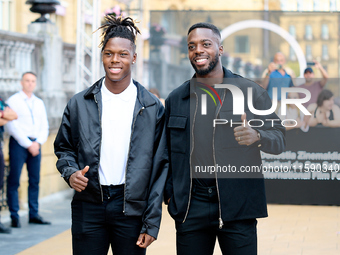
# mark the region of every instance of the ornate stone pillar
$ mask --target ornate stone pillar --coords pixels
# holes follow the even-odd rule
[[[46,108],[49,120],[50,129],[56,130],[59,126],[59,124],[66,102],[66,97],[63,88],[63,67],[62,63],[63,49],[63,43],[61,38],[58,34],[58,29],[56,25],[52,23],[39,23],[31,23],[28,27],[28,33],[34,35],[38,36],[44,40],[41,55],[42,61],[38,61],[41,65],[37,73],[39,74],[38,79],[40,79],[41,89],[39,94],[44,101]]]

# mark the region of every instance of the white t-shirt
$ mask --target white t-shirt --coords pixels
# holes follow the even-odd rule
[[[102,118],[101,122],[102,128],[102,135],[99,174],[101,185],[117,185],[125,183],[125,173],[130,143],[133,115],[137,94],[137,87],[133,84],[132,80],[127,88],[119,94],[115,94],[111,92],[106,88],[104,78],[101,90],[102,96]]]

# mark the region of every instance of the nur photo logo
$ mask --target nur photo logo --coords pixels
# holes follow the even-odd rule
[[[215,106],[217,106],[217,103],[212,93],[215,95],[219,101],[221,106],[222,106],[222,101],[219,95],[215,89],[211,86],[203,83],[199,83],[199,85],[202,87],[197,87],[207,93],[201,95],[201,115],[206,115],[207,113],[207,95],[208,94],[211,97],[214,102]],[[210,89],[212,92],[211,94],[210,90],[209,92]]]
[[[220,88],[229,90],[232,95],[233,101],[232,110],[233,108],[233,115],[241,115],[245,113],[245,98],[243,93],[241,89],[235,85],[229,84],[217,84],[213,86],[207,85],[208,84],[199,83],[199,89],[203,90],[206,94],[201,94],[201,115],[207,115],[207,94],[211,97],[214,103],[217,108],[217,102],[215,98],[216,97],[222,107],[223,103],[219,95],[215,89],[220,89]],[[307,89],[294,87],[290,87],[288,88],[281,88],[281,115],[285,116],[287,111],[287,105],[291,104],[296,106],[304,115],[311,115],[309,111],[302,104],[309,101],[311,97],[311,93]],[[277,88],[273,88],[273,96],[272,105],[270,109],[263,110],[259,110],[254,107],[253,98],[253,88],[249,87],[247,90],[247,104],[249,111],[255,115],[260,116],[270,115],[276,111],[278,105],[278,101]],[[281,126],[288,127],[293,127],[297,125],[297,121],[293,119],[287,119],[283,120],[277,119],[266,119],[265,121],[271,121],[273,126],[275,121],[281,121]],[[251,127],[260,127],[264,125],[264,120],[258,119],[249,119],[251,120],[240,122],[234,122],[234,124],[243,124],[244,127],[247,123]],[[220,119],[214,119],[213,125],[214,127],[218,124],[225,124],[230,123],[232,127],[233,122],[232,120]],[[301,93],[305,95],[305,97],[296,99],[287,98],[287,93]],[[251,125],[252,122],[262,123],[258,125]]]

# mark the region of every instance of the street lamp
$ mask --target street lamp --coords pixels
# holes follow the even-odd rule
[[[40,13],[41,15],[41,17],[31,23],[38,22],[43,23],[50,22],[50,20],[45,17],[45,14],[52,13],[54,13],[56,10],[57,9],[53,6],[55,5],[59,5],[60,3],[59,1],[53,0],[29,0],[25,2],[27,3],[25,4],[32,4],[32,6],[30,9],[30,11],[36,13]]]

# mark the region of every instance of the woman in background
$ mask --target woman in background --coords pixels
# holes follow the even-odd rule
[[[336,105],[334,103],[334,97],[333,93],[329,90],[322,90],[319,95],[317,99],[317,103],[316,103],[309,105],[308,109],[311,114],[311,116],[308,123],[311,127],[315,126],[336,127],[340,127],[340,108]]]

